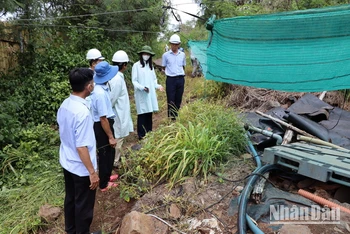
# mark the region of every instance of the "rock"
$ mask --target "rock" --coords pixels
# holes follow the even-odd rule
[[[153,234],[167,234],[169,231],[169,226],[168,226],[162,222],[157,219],[153,218],[154,223],[155,227],[155,233]],[[177,234],[177,232],[175,233]]]
[[[189,225],[189,230],[197,230],[199,233],[203,233],[208,234],[206,233],[213,234],[211,233],[219,234],[223,233],[219,226],[219,225],[216,219],[213,218],[209,219],[205,219],[201,220],[201,221],[195,218],[194,218],[187,221]]]
[[[329,193],[325,190],[321,189],[317,189],[314,193],[316,195],[323,198],[329,200],[327,199],[331,198],[330,194],[327,194]]]
[[[241,192],[244,188],[243,186],[236,186],[234,190],[237,192]]]
[[[310,178],[307,178],[298,182],[297,186],[299,189],[303,189],[309,187],[315,183],[316,182],[315,180]]]
[[[243,159],[252,159],[252,155],[247,153],[246,153],[239,156]]]
[[[295,234],[297,229],[297,233],[308,234],[312,234],[312,233],[308,226],[304,225],[293,225],[287,224],[289,225],[283,225],[283,226],[279,231],[280,234]]]
[[[40,207],[38,215],[42,218],[47,222],[49,223],[56,220],[61,213],[62,212],[61,208],[51,206],[51,205],[46,204],[41,207]]]
[[[196,183],[196,179],[193,177],[189,177],[191,178],[186,179],[184,183],[182,183],[183,191],[186,194],[193,194],[193,192],[197,190]]]
[[[155,232],[155,226],[153,220],[153,218],[145,214],[137,212],[138,211],[133,211],[129,213],[123,218],[120,230],[120,234],[154,234]]]
[[[175,219],[179,219],[181,216],[181,212],[177,205],[175,204],[171,204],[169,212],[170,217],[171,217]]]

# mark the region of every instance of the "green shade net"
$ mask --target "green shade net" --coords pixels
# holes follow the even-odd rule
[[[337,90],[350,88],[350,5],[344,5],[336,7],[279,13],[275,14],[223,19],[214,21],[213,38],[208,48],[209,41],[190,41],[189,45],[193,53],[200,62],[206,78],[212,80],[234,84],[287,91],[295,91],[312,92],[328,90]]]

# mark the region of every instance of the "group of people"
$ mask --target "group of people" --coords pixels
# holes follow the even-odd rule
[[[116,186],[117,174],[112,175],[113,165],[119,161],[124,138],[134,131],[131,115],[129,97],[124,77],[124,73],[130,61],[126,51],[118,50],[112,57],[112,65],[107,62],[98,49],[90,49],[85,57],[89,60],[90,68],[75,68],[68,74],[72,92],[68,98],[63,101],[57,113],[57,119],[61,142],[59,154],[64,176],[66,193],[64,202],[65,224],[65,230],[67,234],[80,233],[90,233],[90,227],[93,217],[93,212],[97,187],[102,193]],[[143,139],[147,132],[152,131],[152,113],[158,110],[156,90],[164,91],[163,87],[157,83],[157,77],[152,62],[152,58],[155,54],[150,46],[143,46],[138,53],[140,59],[132,67],[132,80],[134,91],[137,115],[137,132],[139,139]],[[185,53],[179,50],[181,41],[179,35],[173,34],[169,40],[171,49],[163,54],[162,59],[163,72],[166,76],[166,90],[168,106],[168,117],[175,121],[181,104],[185,81],[185,69],[186,62]]]

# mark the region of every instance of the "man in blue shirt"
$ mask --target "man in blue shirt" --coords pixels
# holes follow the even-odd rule
[[[99,186],[102,192],[107,192],[110,188],[118,186],[113,182],[117,177],[111,177],[115,156],[115,148],[117,141],[114,136],[113,129],[114,120],[115,116],[110,99],[110,89],[107,82],[117,75],[118,71],[118,66],[112,66],[105,61],[102,61],[96,65],[95,70],[94,81],[96,85],[90,97],[92,113],[94,124],[94,130],[96,138],[98,154],[99,158],[98,162],[99,168],[100,185]]]
[[[99,177],[97,173],[96,144],[93,128],[93,121],[85,98],[90,95],[94,88],[93,77],[93,71],[87,68],[78,68],[71,71],[69,75],[69,79],[73,92],[61,105],[57,113],[57,119],[61,142],[59,154],[60,159],[60,163],[63,168],[66,194],[64,203],[65,223],[65,230],[67,234],[86,233],[90,233],[89,229],[93,218],[93,212],[95,200],[96,190],[99,183]]]
[[[181,105],[184,88],[185,80],[184,78],[185,74],[186,58],[185,53],[179,50],[180,44],[181,43],[180,38],[177,34],[171,36],[169,41],[172,49],[162,55],[162,65],[166,75],[166,89],[168,108],[168,116],[173,120],[175,120],[178,114],[178,109],[179,111]]]

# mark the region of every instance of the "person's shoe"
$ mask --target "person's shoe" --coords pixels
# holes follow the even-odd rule
[[[136,151],[141,149],[142,147],[142,145],[140,144],[136,144],[132,146],[131,145],[131,149]]]
[[[106,187],[102,189],[101,190],[100,188],[101,192],[106,192],[112,188],[114,188],[118,186],[119,185],[112,182],[108,182],[108,183],[107,187]]]
[[[110,178],[109,182],[113,182],[117,180],[119,176],[117,175],[119,174],[113,174],[115,175],[111,175]]]

